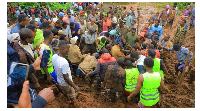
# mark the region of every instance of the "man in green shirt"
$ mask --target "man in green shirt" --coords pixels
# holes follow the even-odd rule
[[[32,44],[34,48],[38,49],[37,48],[37,46],[40,42],[44,41],[43,33],[44,29],[45,31],[46,29],[51,30],[53,27],[50,22],[46,21],[41,24],[42,25],[42,29],[37,29],[36,35],[34,39],[34,43]]]
[[[131,47],[135,42],[136,39],[137,41],[138,35],[136,33],[136,28],[132,28],[130,32],[127,33],[125,39],[126,43],[128,43]],[[127,49],[130,49],[128,48],[130,47],[126,46]]]

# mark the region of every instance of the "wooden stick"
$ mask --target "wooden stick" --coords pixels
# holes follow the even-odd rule
[[[137,22],[138,22],[137,29],[137,36],[138,34],[139,23],[139,16],[136,18],[138,19]]]
[[[188,55],[187,56],[185,64],[183,70],[183,72],[182,72],[179,84],[179,88],[182,84],[182,83],[185,73],[185,69],[187,65],[189,57],[191,52],[189,51]]]

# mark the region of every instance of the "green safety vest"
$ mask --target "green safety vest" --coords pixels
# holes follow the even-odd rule
[[[101,37],[100,40],[99,47],[104,47],[106,43],[107,39],[106,38],[104,43],[101,41]],[[96,49],[97,49],[97,52],[99,52],[98,46]]]
[[[157,72],[149,73],[147,72],[143,74],[143,79],[144,77],[143,84],[143,85],[141,89],[140,90],[140,102],[145,106],[152,106],[156,104],[159,100],[159,93],[158,89],[160,85],[161,81],[161,78],[159,73]]]
[[[48,50],[51,50],[49,61],[49,67],[47,69],[49,73],[49,74],[53,72],[54,70],[52,63],[52,59],[53,53],[50,47],[43,43],[42,43],[39,45],[37,57],[39,57],[39,50],[42,46],[43,47]],[[46,74],[45,73],[43,69],[41,70],[42,74]]]
[[[164,80],[164,75],[163,70],[160,70],[160,60],[161,59],[157,58],[152,59],[154,60],[154,64],[153,69],[154,72],[159,72],[163,80]]]
[[[140,74],[137,68],[134,68],[130,69],[125,69],[126,73],[126,81],[125,90],[131,92],[136,88],[137,80]]]

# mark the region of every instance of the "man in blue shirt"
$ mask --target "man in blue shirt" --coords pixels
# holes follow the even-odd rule
[[[19,33],[22,28],[26,28],[24,27],[30,23],[28,22],[30,22],[28,17],[26,15],[22,14],[21,13],[18,17],[18,22],[11,30],[11,34],[14,33]]]
[[[70,22],[70,26],[72,37],[78,36],[76,37],[78,37],[78,39],[77,41],[79,45],[80,39],[80,28],[81,30],[79,23],[75,22]]]
[[[187,56],[189,52],[188,48],[183,47],[178,43],[176,44],[174,44],[173,47],[167,48],[166,48],[168,51],[173,50],[175,50],[178,60],[178,64],[175,66],[176,74],[177,76],[179,71],[182,72],[186,61]],[[192,59],[193,55],[192,51],[190,54],[190,57],[189,57],[187,65],[189,64],[191,59]]]
[[[154,31],[157,30],[157,31],[160,35],[159,36],[159,40],[161,38],[162,34],[162,26],[159,25],[160,21],[161,20],[157,19],[155,20],[155,24],[152,24],[152,26],[150,30],[149,38],[151,39],[151,36]]]

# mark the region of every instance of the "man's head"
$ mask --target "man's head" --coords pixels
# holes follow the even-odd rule
[[[38,27],[38,22],[34,20],[31,20],[30,23],[31,24],[35,25],[37,29]]]
[[[26,28],[31,29],[33,32],[33,36],[35,37],[37,30],[35,25],[34,24],[30,24],[26,26]]]
[[[126,7],[124,5],[123,10],[126,10]]]
[[[156,52],[152,49],[147,51],[148,53],[148,57],[149,57],[154,59],[156,54]]]
[[[91,35],[95,33],[95,30],[92,28],[90,28],[88,32],[89,35]]]
[[[96,15],[96,11],[94,9],[92,12],[92,15]]]
[[[145,39],[149,38],[149,34],[147,32],[145,35],[144,33],[144,38],[147,38]]]
[[[164,41],[168,41],[170,37],[170,35],[169,34],[165,34],[163,39]]]
[[[65,16],[63,12],[59,12],[59,14],[58,14],[60,19],[62,20],[64,16]]]
[[[68,26],[67,22],[63,22],[62,26],[64,27],[62,28],[67,28],[67,24]]]
[[[42,23],[44,22],[47,21],[47,19],[43,17],[40,19],[41,24]]]
[[[107,17],[110,18],[111,18],[111,13],[108,13]]]
[[[105,37],[109,37],[109,32],[105,32]]]
[[[84,22],[84,19],[80,19],[79,21],[81,25],[82,24],[83,26]]]
[[[128,60],[126,60],[126,64],[125,62],[127,68],[132,68],[133,64],[132,66],[132,61]]]
[[[109,7],[108,10],[108,12],[112,12],[112,7]]]
[[[186,24],[186,20],[184,19],[182,19],[180,24],[182,27]]]
[[[131,13],[131,11],[127,11],[127,12],[128,17]]]
[[[81,11],[79,12],[80,16],[84,16],[84,11]]]
[[[104,37],[102,37],[101,40],[104,44],[106,40],[106,38]]]
[[[136,61],[139,59],[139,55],[136,51],[132,51],[130,54],[131,60]]]
[[[59,40],[63,40],[68,41],[68,37],[65,35],[63,34],[61,35]]]
[[[41,24],[42,26],[43,31],[44,30],[49,29],[47,30],[51,30],[53,27],[50,22],[46,21]]]
[[[123,57],[119,57],[117,60],[117,64],[122,67],[124,66],[124,63],[125,61]]]
[[[110,51],[111,51],[112,45],[111,44],[107,44],[106,47],[107,50]]]
[[[175,10],[176,6],[175,4],[172,9]]]
[[[26,28],[22,28],[19,33],[20,37],[20,41],[26,41],[28,43],[32,43],[34,39],[34,33],[33,35],[34,32],[30,29]]]
[[[43,33],[44,40],[47,40],[52,41],[53,37],[53,34],[51,30],[44,30]]]
[[[159,40],[159,36],[157,35],[153,35],[152,38],[152,40],[158,41]]]
[[[111,28],[112,30],[115,29],[117,24],[115,23],[111,23]]]
[[[145,23],[144,28],[145,29],[147,30],[148,26],[149,28],[149,23]]]
[[[20,14],[18,17],[18,21],[22,26],[26,26],[25,25],[29,24],[29,20],[28,17],[24,14]]]
[[[67,44],[67,42],[63,40],[61,41],[60,41],[58,46],[59,48],[59,52],[64,55],[67,55],[69,51],[70,46],[71,45]]]
[[[157,47],[157,41],[156,40],[152,40],[151,45],[152,43],[153,47],[152,49]]]
[[[146,57],[144,60],[144,65],[145,69],[150,68],[152,68],[154,65],[154,60],[152,58]]]
[[[135,51],[140,49],[139,48],[136,44],[133,44],[132,47],[133,49],[134,47]]]
[[[59,30],[58,32],[58,36],[60,36],[64,34],[64,31],[63,30]]]
[[[187,10],[190,9],[191,6],[189,4],[187,7]]]
[[[57,20],[55,24],[56,27],[61,28],[62,26],[62,22],[63,24],[62,20]]]
[[[117,7],[114,9],[114,13],[117,13],[118,10]]]
[[[136,31],[136,28],[131,28],[131,32],[133,36],[134,35]]]
[[[159,12],[158,13],[157,11],[156,16],[159,16]]]
[[[123,27],[123,25],[124,25],[122,20],[119,20],[119,27]]]
[[[160,21],[161,20],[157,19],[155,21],[155,26],[157,27],[159,25]]]
[[[69,11],[67,12],[68,18],[71,18],[71,12]]]
[[[110,52],[106,49],[103,49],[102,52],[102,54],[107,53],[108,53]]]
[[[74,22],[70,22],[70,27],[75,28],[75,23]]]
[[[175,43],[173,46],[173,48],[175,51],[179,51],[181,49],[181,45],[179,43]]]
[[[91,20],[91,24],[94,24],[96,22],[96,18],[94,17],[92,17]]]
[[[87,12],[87,15],[91,14],[90,13],[89,9]]]
[[[32,20],[36,19],[35,18],[35,15],[33,13],[32,15]]]
[[[93,53],[92,56],[93,56],[97,59],[99,59],[100,55],[97,53]]]

